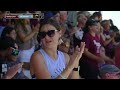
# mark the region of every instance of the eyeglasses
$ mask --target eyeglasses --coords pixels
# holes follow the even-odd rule
[[[16,56],[19,54],[19,50],[11,47],[12,48],[12,52],[11,55]]]
[[[39,36],[41,40],[42,39],[46,37],[47,34],[49,37],[52,37],[56,34],[54,33],[58,31],[59,30],[50,30],[47,32],[39,32]]]

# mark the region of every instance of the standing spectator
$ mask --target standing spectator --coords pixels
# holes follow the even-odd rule
[[[67,22],[68,14],[68,12],[66,11],[60,11],[60,26],[62,27],[62,31],[61,34],[62,32],[62,37],[61,38],[63,41],[62,45],[61,43],[59,46],[59,50],[64,52],[68,53],[70,45],[70,33]],[[68,43],[63,43],[65,42],[66,42]]]
[[[28,19],[21,19],[19,20],[18,21],[16,30],[17,32],[17,41],[19,48],[20,52],[19,53],[18,59],[22,62],[24,62],[23,69],[24,67],[24,72],[27,77],[31,78],[30,73],[30,60],[31,56],[34,52],[35,48],[34,35],[35,37],[37,33],[38,34],[39,29],[38,26],[36,26],[32,28],[31,28],[30,24],[30,20]]]
[[[68,16],[67,20],[68,24],[69,24],[74,27],[78,26],[77,25],[77,11],[68,11]]]
[[[92,16],[90,17],[93,19],[97,20],[101,22],[102,20],[102,16],[101,12],[94,12]]]
[[[110,63],[113,64],[114,62],[114,60],[107,56],[106,57],[105,48],[102,46],[101,45],[100,52],[100,56],[103,57],[106,62],[106,63]],[[99,39],[103,44],[103,46],[105,42],[105,38],[103,34],[103,29],[100,24],[100,22],[98,22],[98,32],[95,34],[97,34]]]
[[[90,12],[86,11],[81,11],[80,14],[84,14],[87,18],[88,19],[89,19],[91,15]]]
[[[30,22],[32,28],[35,29],[36,26],[39,30],[40,26],[40,21],[37,19],[31,19]],[[37,39],[37,35],[38,34],[34,35],[33,39],[34,39],[35,48],[35,52],[39,47],[39,45]]]
[[[52,12],[54,16],[53,15],[53,19],[57,21],[59,24],[60,22],[60,15],[59,11],[54,11]]]
[[[79,14],[79,16],[77,18],[78,23],[76,32],[75,33],[73,36],[73,39],[74,47],[78,46],[76,45],[80,46],[80,44],[83,38],[84,32],[83,30],[85,26],[87,19],[85,15],[83,14]]]
[[[114,25],[113,21],[111,19],[109,20],[110,22],[110,26],[111,24],[110,28],[111,32],[115,33],[114,32],[116,33],[115,41],[116,43],[115,42],[116,46],[118,45],[120,41],[119,36],[120,38],[119,31],[118,27]]]
[[[82,78],[91,79],[97,79],[97,77],[99,73],[98,65],[106,62],[104,60],[101,56],[100,58],[100,47],[102,46],[102,42],[101,42],[96,34],[98,31],[98,21],[91,19],[89,19],[86,23],[86,28],[88,32],[86,33],[83,39],[84,42],[85,40],[86,45],[84,54],[85,56],[84,55],[84,60],[81,61],[80,64],[81,67],[80,72]]]
[[[105,37],[105,41],[104,46],[105,46],[106,54],[108,57],[113,58],[114,56],[114,51],[115,47],[114,49],[116,42],[115,43],[116,32],[111,32],[110,27],[110,21],[109,20],[105,20],[101,22],[103,23],[101,24],[103,27],[103,33]]]

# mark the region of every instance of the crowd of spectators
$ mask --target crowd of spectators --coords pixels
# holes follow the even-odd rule
[[[0,11],[0,74],[1,79],[78,79],[82,78],[87,79],[119,79],[120,71],[120,43],[119,45],[120,39],[120,35],[119,30],[112,20],[113,19],[106,20],[102,20],[102,12],[96,12],[91,14],[87,11],[18,11],[14,12],[15,13],[39,13],[39,15],[43,15],[44,17],[36,19],[31,19],[27,18],[23,19],[17,18],[19,19],[6,19],[5,16],[7,11]],[[14,13],[10,11],[9,11],[9,13]]]

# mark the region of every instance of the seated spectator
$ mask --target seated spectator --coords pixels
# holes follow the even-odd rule
[[[58,23],[53,20],[49,20],[49,21],[43,23],[43,25],[41,25],[40,31],[38,35],[38,40],[41,40],[42,44],[42,48],[34,53],[31,58],[30,64],[31,69],[31,73],[33,77],[33,78],[42,79],[67,79],[69,78],[74,79],[78,79],[80,78],[79,73],[78,67],[80,58],[81,58],[82,54],[84,51],[85,43],[81,43],[81,47],[79,48],[77,47],[72,57],[71,58],[68,56],[69,55],[58,50],[57,49],[58,43],[61,36],[61,29]],[[79,50],[80,49],[80,52]]]
[[[2,71],[3,77],[4,75],[7,71],[8,69],[12,67],[12,66],[17,64],[20,63],[17,58],[18,58],[19,50],[18,52],[18,47],[14,40],[13,39],[9,37],[5,37],[5,38],[0,40],[0,44],[1,42],[0,47],[0,59],[2,60],[0,60],[2,68]],[[21,79],[26,78],[23,72],[22,73],[22,68],[20,69],[19,70],[12,79]]]
[[[120,69],[118,68],[114,65],[104,65],[100,67],[100,78],[103,79],[120,79]]]

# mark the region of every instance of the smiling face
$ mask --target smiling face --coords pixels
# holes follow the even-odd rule
[[[43,25],[40,31],[41,32],[43,33],[41,35],[42,39],[41,37],[42,46],[48,48],[53,48],[57,47],[59,38],[60,38],[60,31],[57,30],[53,25],[49,24],[44,24],[46,25]],[[44,37],[43,35],[44,33]],[[47,33],[47,34],[46,35],[46,33]]]

